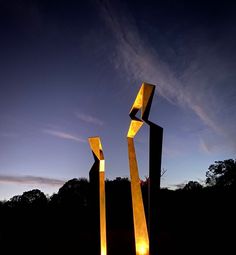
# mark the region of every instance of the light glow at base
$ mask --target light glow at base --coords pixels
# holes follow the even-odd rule
[[[106,247],[101,247],[101,255],[106,255],[107,254],[106,249]]]
[[[138,242],[136,246],[136,254],[139,255],[149,255],[149,244],[144,242]]]

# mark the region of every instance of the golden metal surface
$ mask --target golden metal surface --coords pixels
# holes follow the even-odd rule
[[[134,235],[135,233],[135,246],[136,254],[139,255],[148,255],[149,253],[149,240],[146,220],[144,208],[143,203],[142,194],[140,184],[140,180],[138,172],[138,167],[137,163],[135,150],[133,138],[127,138],[128,144],[128,148],[129,164],[130,168],[131,184],[132,205],[133,211]]]
[[[101,142],[99,137],[89,137],[88,139],[90,146],[91,149],[94,154],[97,158],[99,160],[105,159],[104,158],[102,148]]]
[[[132,119],[138,111],[141,110],[141,119],[143,119],[145,113],[147,110],[147,114],[149,114],[149,111],[148,106],[151,102],[153,94],[154,94],[155,86],[151,84],[146,83],[142,83],[140,90],[139,90],[133,105],[132,106],[129,114]]]
[[[127,137],[134,138],[134,137],[139,130],[143,124],[143,122],[139,120],[131,120],[130,126],[127,134]]]
[[[105,192],[105,173],[104,171],[100,171],[99,176],[99,195],[100,213],[100,247],[101,255],[105,255],[107,254],[107,250],[106,231],[106,211]],[[104,167],[104,164],[103,165]]]
[[[134,143],[134,138],[143,124],[145,119],[146,121],[149,114],[152,98],[154,94],[155,86],[147,83],[143,83],[138,93],[129,113],[131,121],[127,135],[128,149],[128,154],[130,171],[131,181],[131,191],[132,199],[133,217],[134,227],[135,241],[135,245],[136,255],[149,255],[149,239],[147,227],[147,223],[144,209],[139,175]],[[137,118],[136,113],[141,109],[141,119]]]
[[[100,253],[101,255],[105,255],[107,254],[107,250],[106,229],[106,211],[105,190],[105,163],[101,142],[99,137],[89,137],[88,139],[90,146],[91,149],[94,155],[99,161],[99,170],[98,168],[99,174],[99,181],[98,179],[99,185],[99,203],[100,223]]]

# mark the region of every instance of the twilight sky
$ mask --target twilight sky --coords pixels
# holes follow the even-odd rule
[[[130,121],[128,113],[143,80],[157,85],[149,119],[164,128],[163,160],[162,167],[167,170],[162,182],[162,186],[172,187],[190,180],[204,180],[208,166],[216,160],[235,158],[236,146],[236,120],[235,116],[236,104],[236,5],[229,1],[149,1],[112,1],[12,0],[0,0],[0,199],[5,199],[37,187],[47,194],[56,193],[66,180],[73,178],[86,177],[93,162],[93,158],[86,137],[99,135],[102,141],[106,163],[106,178],[113,179],[118,176],[129,177],[126,135]],[[148,175],[148,128],[144,126],[136,138],[136,147],[141,179]]]

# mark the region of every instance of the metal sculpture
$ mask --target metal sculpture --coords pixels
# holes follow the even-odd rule
[[[106,212],[105,191],[105,161],[102,148],[101,142],[99,137],[89,137],[88,139],[90,147],[92,151],[94,158],[95,161],[91,169],[89,174],[90,178],[90,181],[96,188],[95,192],[99,192],[99,209],[100,215],[99,213],[100,231],[100,254],[102,255],[106,255],[107,253],[106,229]]]
[[[131,188],[132,200],[133,214],[136,255],[143,255],[156,254],[157,247],[156,237],[157,217],[158,213],[156,203],[152,201],[157,200],[158,191],[160,188],[161,162],[163,129],[157,125],[148,120],[151,105],[155,89],[154,85],[143,83],[137,95],[129,114],[131,121],[127,136],[129,161],[131,181]],[[148,236],[147,222],[144,209],[140,184],[140,180],[138,172],[138,168],[134,144],[134,138],[145,121],[150,127],[149,160],[149,195],[148,218],[149,234]],[[141,110],[141,120],[136,115],[139,110]]]

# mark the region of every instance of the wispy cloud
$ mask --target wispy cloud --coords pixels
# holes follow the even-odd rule
[[[209,129],[215,132],[215,135],[224,136],[228,144],[232,142],[232,136],[236,137],[236,130],[235,128],[236,122],[231,119],[236,110],[236,87],[232,86],[235,81],[236,55],[231,53],[234,52],[235,37],[232,38],[229,26],[227,31],[221,31],[220,36],[212,40],[204,28],[199,31],[194,29],[181,35],[177,45],[183,45],[179,48],[174,44],[164,40],[166,43],[160,46],[151,44],[140,31],[130,13],[122,6],[114,7],[112,1],[104,1],[101,5],[101,17],[104,19],[114,36],[116,44],[116,53],[113,59],[114,66],[119,68],[127,74],[127,77],[131,77],[136,80],[149,82],[157,85],[157,90],[160,95],[169,101],[181,107],[187,107],[195,113]],[[172,53],[172,62],[164,61],[163,54],[157,49],[165,47],[165,54]],[[173,60],[178,59],[177,63]]]
[[[183,97],[179,82],[176,78],[174,74],[166,63],[162,61],[153,47],[142,39],[135,24],[135,22],[130,14],[125,11],[127,10],[120,11],[118,16],[117,10],[113,6],[110,1],[104,1],[104,5],[101,5],[102,15],[106,23],[113,33],[117,42],[116,46],[117,54],[113,60],[116,67],[122,67],[130,77],[131,76],[137,80],[147,79],[145,81],[158,84],[158,93],[159,93],[168,100],[172,102],[183,101]],[[173,84],[178,86],[173,87]]]
[[[205,142],[201,137],[200,139],[200,147],[203,151],[204,152],[208,154],[209,154],[213,151],[212,150],[211,146],[207,143],[206,144],[206,140]]]
[[[57,186],[61,186],[66,182],[63,180],[55,179],[43,177],[31,176],[18,176],[4,175],[0,175],[0,183],[4,183],[23,184],[36,185],[40,185]]]
[[[221,151],[227,152],[228,150],[229,152],[229,144],[226,144],[224,141],[224,137],[220,137],[217,139],[219,137],[215,137],[214,135],[209,134],[208,136],[201,137],[200,135],[199,140],[199,146],[200,150],[206,154],[210,154],[217,153]]]
[[[87,114],[79,113],[75,113],[76,117],[81,120],[87,123],[94,124],[94,125],[103,126],[104,124],[105,123],[101,120],[93,116]]]
[[[173,189],[183,189],[185,185],[186,185],[188,181],[185,181],[179,184],[172,184],[168,186],[168,188]]]
[[[18,134],[17,133],[9,132],[2,132],[1,134],[0,132],[0,137],[10,138],[14,138],[18,136]]]
[[[82,143],[86,143],[87,142],[86,140],[69,133],[55,130],[48,129],[44,129],[43,132],[50,135],[57,137],[61,139],[73,140],[74,141]]]

